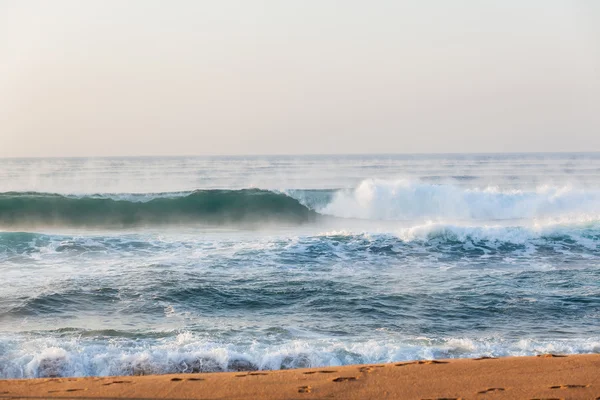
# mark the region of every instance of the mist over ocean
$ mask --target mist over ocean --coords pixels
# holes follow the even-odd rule
[[[600,154],[596,153],[539,154],[403,155],[4,159],[0,159],[0,378],[115,375],[293,368],[424,359],[564,353],[600,353]]]

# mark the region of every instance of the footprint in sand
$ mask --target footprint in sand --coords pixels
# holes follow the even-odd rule
[[[395,364],[395,366],[400,367],[410,365],[420,365],[439,364],[446,364],[450,363],[446,361],[432,360],[421,360],[419,361],[411,362]]]
[[[201,378],[189,378],[186,380],[191,381],[202,381],[205,379]]]
[[[133,381],[118,380],[116,381],[114,381],[102,384],[105,386],[109,386],[110,385],[117,384],[130,383]]]
[[[496,357],[486,356],[481,356],[483,357],[474,358],[474,360],[478,361],[483,360],[493,360],[497,359]]]
[[[174,382],[183,381],[183,379],[181,378],[175,377],[170,380]]]
[[[298,388],[298,392],[301,393],[311,393],[312,387],[310,386],[301,386]]]
[[[564,355],[548,353],[549,354],[540,354],[535,357],[546,358],[557,358],[566,357],[568,356]]]
[[[251,372],[247,374],[234,375],[236,376],[234,377],[244,377],[252,375],[254,376],[261,375],[268,375],[268,373],[260,372]]]
[[[303,374],[308,375],[319,373],[328,374],[332,373],[336,373],[338,371],[321,370],[319,371],[308,371],[303,373]]]
[[[586,388],[591,386],[589,384],[585,385],[575,384],[567,384],[565,385],[561,385],[551,386],[550,389],[569,389]]]
[[[333,382],[340,382],[351,381],[355,381],[359,379],[356,377],[339,377],[334,379],[333,378]]]
[[[485,390],[477,392],[479,393],[477,394],[484,394],[494,392],[500,391],[504,391],[506,389],[502,388],[498,387],[499,388],[489,388]]]
[[[46,393],[70,392],[83,391],[89,390],[86,388],[72,388],[74,389],[58,390],[51,390]]]
[[[379,365],[377,366],[364,366],[359,368],[359,372],[365,373],[369,373],[376,369],[377,368],[382,368],[384,367]]]

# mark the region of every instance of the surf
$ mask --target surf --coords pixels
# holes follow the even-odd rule
[[[504,189],[492,186],[470,188],[452,184],[431,184],[419,180],[405,179],[390,180],[374,179],[366,179],[352,189],[337,190],[327,205],[317,209],[320,213],[337,217],[386,221],[429,219],[448,220],[511,220],[541,218],[557,216],[592,214],[600,215],[600,190],[563,186],[542,185],[531,189]]]

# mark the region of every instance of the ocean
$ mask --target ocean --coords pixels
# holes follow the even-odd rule
[[[0,159],[0,378],[127,375],[296,368],[425,359],[532,355],[546,353],[600,353],[600,153],[572,154],[485,154],[298,156]]]

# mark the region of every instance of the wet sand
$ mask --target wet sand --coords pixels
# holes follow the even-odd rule
[[[103,399],[357,399],[600,399],[600,354],[566,356],[550,355],[527,357],[464,359],[406,362],[374,365],[362,365],[290,370],[142,376],[74,378],[57,378],[18,380],[0,380],[0,399],[38,398]]]

